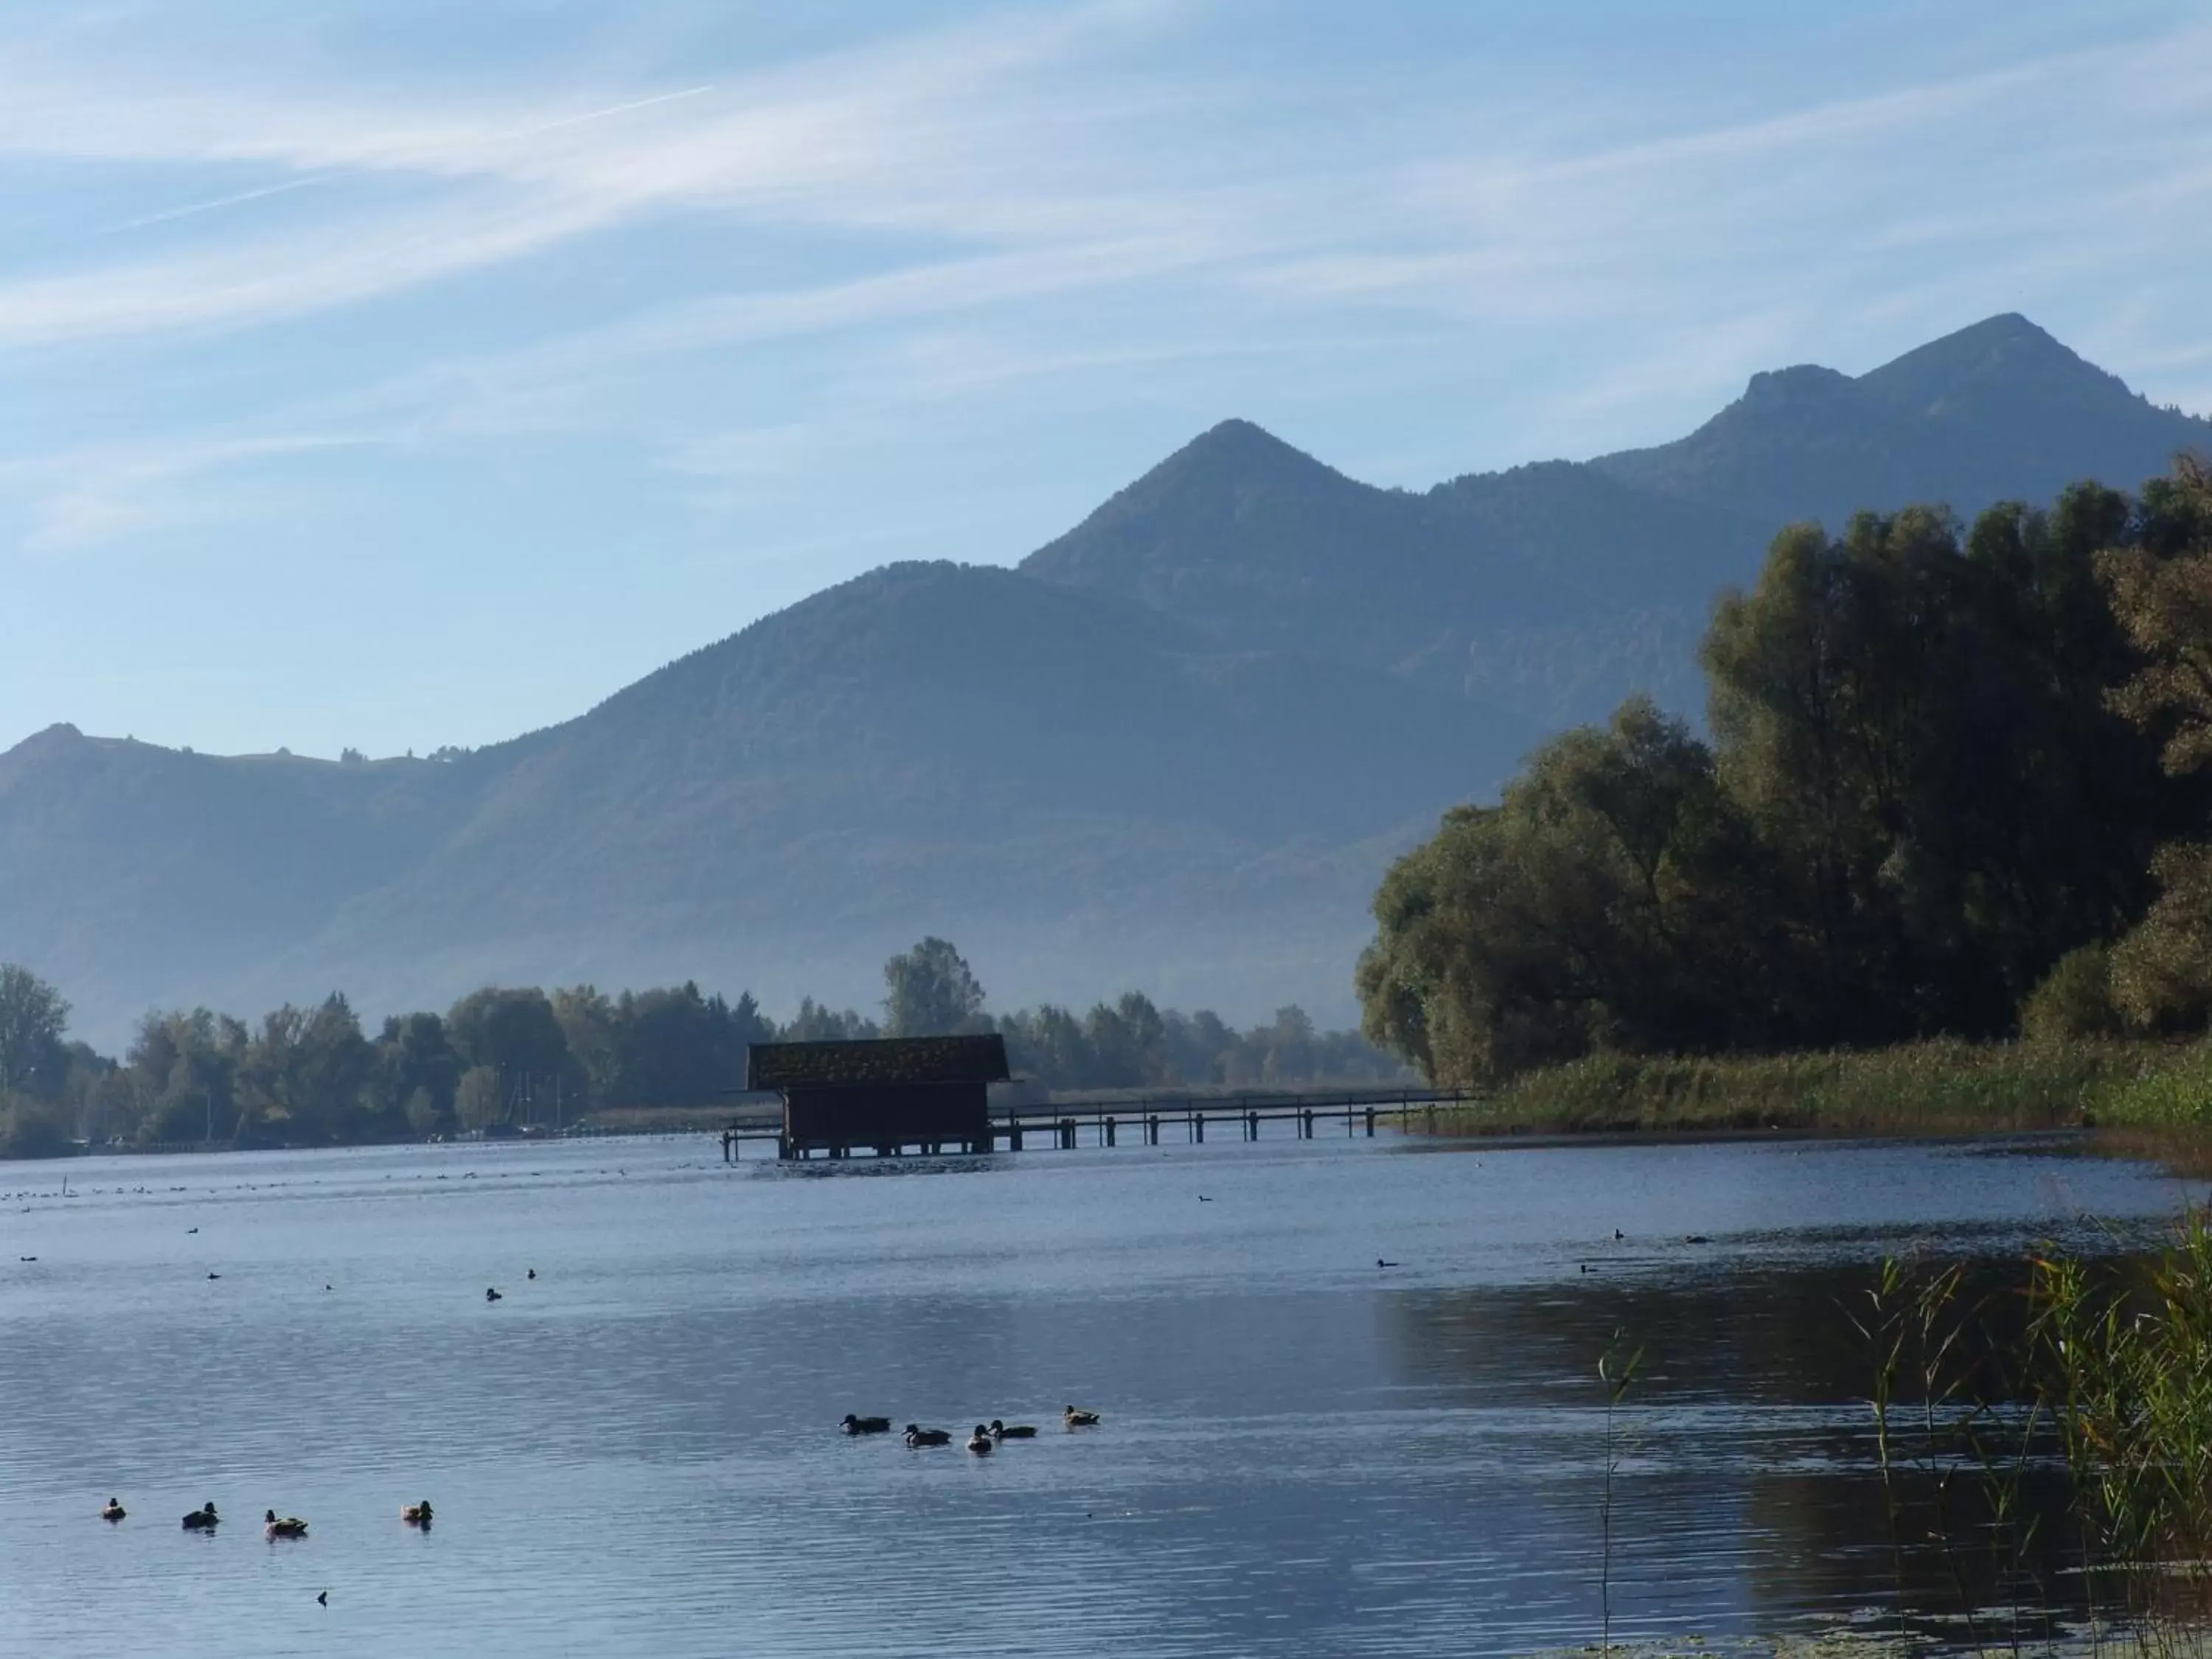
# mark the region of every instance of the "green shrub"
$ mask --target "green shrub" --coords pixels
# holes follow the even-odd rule
[[[2212,1122],[2212,1042],[2201,1042],[2184,1048],[2162,1049],[2130,1075],[2116,1079],[2102,1091],[2098,1104],[2099,1121],[2116,1125],[2148,1127],[2197,1127]]]
[[[2122,1036],[2125,1025],[2113,1000],[2111,953],[2103,944],[2094,944],[2080,947],[2063,956],[2021,1006],[2021,1027],[2023,1038],[2040,1043]]]
[[[74,1150],[67,1121],[59,1109],[21,1095],[0,1097],[0,1158],[16,1159],[40,1158],[68,1155]]]

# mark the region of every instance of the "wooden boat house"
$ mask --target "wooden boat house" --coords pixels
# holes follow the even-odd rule
[[[994,1035],[752,1044],[748,1054],[748,1089],[781,1093],[784,1104],[779,1156],[799,1158],[817,1151],[848,1157],[856,1146],[893,1156],[912,1147],[931,1154],[950,1148],[988,1153],[994,1145],[987,1085],[1009,1078],[1003,1037]]]

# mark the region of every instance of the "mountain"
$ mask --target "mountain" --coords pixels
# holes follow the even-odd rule
[[[635,984],[679,979],[867,1000],[883,958],[927,930],[951,934],[1009,991],[1089,997],[1140,981],[1163,994],[1218,1000],[1211,972],[1332,985],[1379,862],[1467,787],[1503,778],[1536,731],[1462,699],[1354,665],[1205,648],[1188,627],[1146,608],[992,568],[897,564],[827,591],[655,672],[575,720],[449,762],[197,757],[51,729],[0,758],[0,958],[38,962],[106,1036],[155,1000],[254,1008],[344,987],[369,1011],[437,1002],[485,981]],[[1188,953],[1190,918],[1223,930],[1212,953]]]
[[[1571,462],[1547,463],[1458,479],[1419,495],[1375,488],[1345,477],[1245,422],[1230,421],[1201,435],[1023,563],[1022,570],[1044,580],[1130,599],[1188,623],[1226,648],[1291,651],[1350,661],[1488,701],[1549,728],[1617,702],[1622,675],[1672,694],[1694,690],[1680,672],[1713,588],[1751,568],[1770,531],[1726,508],[1643,492]]]
[[[1418,495],[1356,483],[1243,422],[1227,422],[1188,445],[1024,562],[1025,572],[1135,599],[1190,623],[1221,644],[1336,656],[1482,697],[1550,727],[1600,717],[1631,690],[1649,689],[1668,706],[1694,711],[1703,698],[1692,655],[1716,588],[1747,580],[1776,530],[1805,518],[1839,529],[1853,511],[1943,501],[1967,516],[2002,499],[2045,501],[2082,477],[2131,488],[2186,448],[2212,452],[2212,422],[2153,405],[2022,318],[2006,314],[1945,337],[1856,379],[1816,366],[1755,374],[1743,396],[1686,437],[1659,447],[1458,478]]]
[[[883,957],[931,931],[958,939],[1002,1006],[1045,997],[1086,1002],[1131,985],[1248,1018],[1296,999],[1327,1019],[1346,1018],[1366,900],[1385,862],[1453,802],[1488,795],[1540,736],[1643,688],[1687,712],[1702,700],[1692,655],[1717,586],[1748,578],[1773,531],[1791,520],[1942,499],[1966,514],[2003,497],[2040,501],[2082,475],[2132,486],[2184,447],[2212,450],[2212,423],[2154,407],[2021,318],[1996,317],[1856,378],[1809,367],[1755,375],[1743,397],[1674,444],[1458,478],[1418,494],[1359,483],[1241,420],[1205,432],[1015,568],[896,564],[826,591],[660,670],[576,719],[457,759],[336,763],[284,756],[202,757],[52,727],[0,756],[0,960],[26,961],[63,984],[88,1033],[112,1042],[147,1006],[204,1002],[246,1012],[345,988],[366,1012],[438,1004],[485,981],[641,984],[694,977],[787,1006],[801,993],[868,1003]]]
[[[1754,375],[1743,397],[1689,435],[1668,445],[1600,458],[1591,468],[1620,482],[1661,495],[1749,513],[1765,526],[1804,517],[1838,526],[1860,507],[1889,510],[1912,501],[1945,501],[1967,516],[2002,499],[2048,500],[2066,484],[2087,476],[2126,488],[2161,470],[2178,450],[2212,448],[2212,422],[2155,406],[2020,315],[2006,313],[1935,341],[1856,379],[1810,365]]]

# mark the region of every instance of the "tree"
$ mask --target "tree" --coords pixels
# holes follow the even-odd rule
[[[2097,571],[2109,594],[2112,611],[2143,661],[2136,672],[2111,693],[2112,707],[2139,727],[2161,733],[2160,763],[2174,776],[2195,772],[2212,761],[2212,465],[2185,456],[2162,489],[2145,491],[2155,527],[2144,545],[2111,548],[2098,556]]]
[[[1767,1024],[1777,980],[1756,961],[1763,939],[1745,921],[1759,913],[1759,859],[1721,788],[1706,748],[1643,700],[1632,700],[1606,729],[1572,732],[1539,750],[1496,808],[1455,808],[1434,839],[1392,866],[1374,901],[1378,934],[1358,968],[1365,1033],[1439,1082],[1471,1083],[1607,1044],[1715,1048],[1741,1039]]]
[[[2111,693],[2111,706],[2137,728],[2159,738],[2160,763],[2172,777],[2200,778],[2212,769],[2212,471],[2201,460],[2178,459],[2172,477],[2145,489],[2145,515],[2136,544],[2100,553],[2096,569],[2110,596],[2112,610],[2138,658],[2133,674]],[[2200,810],[2185,836],[2160,847],[2150,865],[2160,892],[2146,915],[2113,949],[2110,967],[2113,1001],[2130,1024],[2142,1029],[2202,1029],[2212,1017],[2212,845],[2205,844]]]
[[[836,1011],[805,996],[793,1018],[776,1033],[776,1040],[786,1042],[850,1041],[870,1039],[881,1035],[878,1026],[854,1010]]]
[[[550,1090],[557,1079],[573,1089],[581,1079],[551,1001],[541,989],[485,988],[459,1000],[446,1018],[446,1030],[455,1052],[471,1066],[489,1067],[526,1092],[538,1085]]]
[[[500,1073],[488,1066],[477,1066],[465,1072],[459,1079],[455,1096],[455,1115],[460,1127],[470,1132],[480,1131],[505,1121],[507,1108]]]
[[[973,1030],[984,1006],[985,994],[969,965],[951,943],[929,936],[906,952],[890,957],[884,964],[886,1034],[895,1036],[946,1035]]]
[[[380,1111],[389,1121],[386,1126],[394,1133],[401,1122],[420,1134],[435,1131],[450,1114],[462,1064],[448,1037],[443,1019],[434,1012],[420,1012],[387,1018],[374,1048],[374,1090]]]
[[[28,969],[16,964],[0,964],[0,1095],[21,1091],[50,1098],[60,1088],[66,1066],[62,1042],[70,1008],[55,988]]]

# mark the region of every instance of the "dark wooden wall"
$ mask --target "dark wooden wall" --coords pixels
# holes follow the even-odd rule
[[[987,1085],[974,1082],[931,1085],[893,1085],[828,1089],[794,1087],[786,1091],[785,1139],[790,1148],[896,1146],[932,1143],[978,1143],[988,1146],[991,1135]]]

